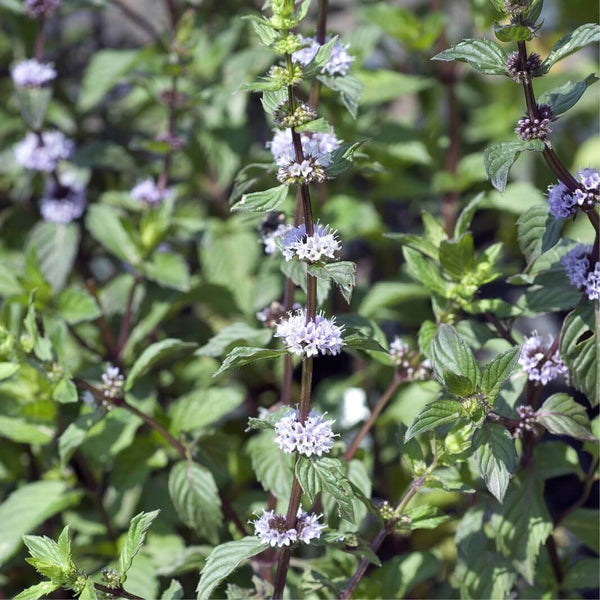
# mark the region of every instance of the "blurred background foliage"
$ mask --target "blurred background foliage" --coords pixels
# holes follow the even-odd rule
[[[185,66],[176,66],[154,36],[164,42],[168,17],[159,1],[128,0],[126,4],[147,19],[146,27],[132,21],[115,2],[68,0],[47,25],[45,60],[53,61],[59,74],[47,116],[47,128],[58,128],[77,142],[72,162],[88,180],[88,201],[128,211],[132,231],[144,226],[127,191],[147,174],[158,175],[166,145],[156,138],[166,127],[167,111],[161,97],[175,69],[181,69],[177,133],[185,143],[174,158],[170,178],[178,196],[164,240],[188,265],[168,286],[147,281],[138,286],[133,302],[136,321],[123,356],[129,365],[151,340],[173,337],[203,345],[226,325],[241,321],[257,329],[256,312],[282,296],[283,280],[277,260],[264,256],[257,232],[258,218],[229,214],[229,198],[239,169],[272,160],[265,144],[273,134],[257,96],[239,91],[241,84],[263,74],[274,61],[242,16],[260,10],[260,2],[195,0],[180,5],[193,9],[192,28],[181,33]],[[521,156],[503,196],[492,190],[484,173],[482,151],[490,142],[513,138],[513,128],[525,109],[521,89],[507,78],[480,76],[461,63],[455,67],[429,61],[434,54],[465,37],[491,36],[496,14],[488,0],[382,2],[331,0],[328,29],[341,35],[356,57],[353,73],[364,85],[356,121],[333,94],[323,89],[321,109],[343,141],[364,141],[351,172],[316,190],[316,217],[340,231],[344,246],[342,259],[357,262],[357,286],[350,307],[335,295],[327,309],[353,323],[371,327],[382,340],[397,335],[414,340],[420,324],[431,315],[429,293],[406,274],[398,243],[382,234],[390,232],[421,233],[423,209],[441,219],[482,191],[486,195],[472,225],[478,249],[502,240],[504,274],[520,273],[524,262],[516,241],[516,220],[529,206],[540,202],[553,176],[538,155]],[[102,498],[115,530],[122,529],[139,510],[162,510],[130,572],[128,590],[152,598],[171,576],[178,577],[191,595],[211,541],[180,525],[166,491],[169,448],[134,416],[115,411],[93,426],[76,454],[59,460],[56,439],[84,411],[79,404],[55,404],[45,379],[32,368],[0,384],[0,503],[21,486],[27,486],[11,519],[19,522],[17,530],[0,521],[0,585],[6,598],[36,581],[33,570],[25,564],[20,537],[46,522],[41,532],[55,536],[65,522],[76,532],[75,550],[83,566],[93,572],[115,554],[97,503]],[[98,379],[104,365],[95,354],[81,348],[70,329],[100,348],[99,331],[86,318],[65,323],[65,308],[57,299],[66,278],[75,284],[92,277],[97,283],[100,307],[110,327],[117,331],[134,275],[117,256],[108,256],[93,236],[78,234],[74,272],[54,286],[40,280],[49,265],[38,267],[32,255],[42,244],[37,201],[44,185],[39,175],[23,172],[13,159],[12,147],[26,133],[8,71],[11,64],[32,54],[37,24],[23,14],[19,0],[0,0],[2,34],[0,41],[0,288],[3,322],[17,324],[25,314],[29,292],[37,287],[36,304],[58,355],[83,377]],[[200,353],[157,370],[131,393],[131,403],[154,415],[174,433],[197,441],[200,456],[246,520],[266,497],[252,473],[251,462],[265,459],[259,442],[247,443],[246,418],[277,401],[282,365],[257,363],[215,382],[211,378],[221,354]],[[382,556],[395,557],[361,584],[361,597],[454,597],[455,517],[436,529],[395,536],[387,541]],[[399,462],[399,432],[440,389],[436,382],[404,384],[377,425],[363,463],[372,474],[373,497],[396,499],[409,477]],[[346,425],[343,439],[354,429],[352,402],[374,401],[392,378],[389,364],[347,355],[317,360],[315,402]],[[554,124],[555,150],[572,170],[600,166],[597,89],[591,88],[573,110]],[[544,56],[560,36],[582,23],[599,21],[597,2],[545,0],[543,32],[529,47]],[[599,71],[595,50],[590,47],[555,66],[548,76],[534,82],[536,93]],[[556,512],[578,497],[578,458],[571,448],[572,475],[553,480],[547,485],[548,506]],[[464,512],[470,498],[441,490],[428,492],[425,499],[453,517]],[[329,554],[318,562],[322,572],[352,574],[354,558]],[[463,321],[458,329],[485,356],[485,338],[477,321]],[[568,226],[568,236],[590,243],[593,233],[582,217]],[[519,325],[523,332],[556,330],[557,323],[549,316]],[[482,292],[511,301],[515,292],[506,283],[495,283]],[[541,553],[539,582],[542,589],[550,572],[547,557]],[[250,569],[244,569],[233,580],[247,583]],[[368,539],[376,525],[367,519],[363,529]],[[570,532],[585,543],[585,527]],[[537,597],[541,590],[533,586],[525,597]],[[274,180],[272,170],[257,185]]]

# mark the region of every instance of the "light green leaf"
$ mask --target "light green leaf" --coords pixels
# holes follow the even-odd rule
[[[43,581],[26,589],[13,598],[16,600],[38,600],[42,598],[47,597],[61,586],[50,581]]]
[[[444,371],[447,370],[457,375],[461,375],[467,378],[471,383],[472,391],[479,385],[481,378],[481,373],[472,352],[463,339],[458,335],[456,331],[452,326],[445,324],[441,324],[438,329],[435,335],[430,348],[431,357],[435,374],[439,381],[444,381]]]
[[[203,356],[218,357],[225,353],[229,347],[239,342],[252,343],[256,344],[260,346],[265,346],[272,339],[272,330],[263,327],[259,329],[251,327],[245,323],[241,322],[237,322],[222,329],[203,346],[198,349],[195,353],[196,356]]]
[[[376,105],[391,101],[408,94],[416,93],[433,86],[433,80],[419,75],[411,75],[381,68],[380,69],[368,71],[364,70],[359,73],[357,77],[364,87],[360,99],[360,103],[365,106]]]
[[[141,259],[140,251],[121,221],[116,210],[107,205],[95,204],[89,207],[86,217],[86,227],[94,238],[111,253],[122,260],[136,266],[140,265]]]
[[[196,463],[184,461],[180,461],[173,467],[169,476],[169,494],[176,510],[180,517],[187,526],[193,529],[202,537],[207,539],[212,543],[216,544],[218,540],[218,530],[222,523],[221,503],[217,487],[212,474],[208,469]]]
[[[125,389],[127,391],[131,390],[135,383],[153,367],[166,359],[173,360],[178,357],[193,350],[197,345],[191,342],[184,342],[177,339],[169,338],[153,344],[144,350],[144,351],[131,368],[126,380]]]
[[[78,400],[78,395],[77,388],[67,375],[59,380],[52,390],[52,398],[61,404],[76,403]]]
[[[521,347],[515,347],[501,354],[484,366],[482,374],[481,387],[481,391],[487,396],[489,401],[493,403],[501,388],[512,373],[517,363],[520,353]]]
[[[464,276],[472,270],[474,259],[474,247],[473,238],[470,233],[465,233],[459,239],[447,241],[445,240],[441,241],[439,249],[439,257],[440,263],[445,272],[455,281],[461,281]]]
[[[502,194],[505,190],[509,173],[512,166],[519,156],[522,151],[531,151],[540,152],[544,150],[545,146],[542,141],[536,139],[531,141],[506,141],[493,143],[484,150],[484,164],[488,178],[494,187]]]
[[[371,286],[359,305],[358,312],[361,316],[368,317],[375,317],[383,309],[395,306],[402,303],[409,303],[416,300],[428,297],[428,291],[423,287],[413,283],[408,283],[389,281],[380,281]]]
[[[86,581],[85,585],[79,596],[79,600],[97,600],[96,589],[95,591],[94,581],[88,577]]]
[[[436,292],[444,298],[448,296],[448,284],[441,275],[438,266],[417,251],[405,246],[402,250],[406,261],[409,272],[415,280],[419,282],[432,291]]]
[[[145,274],[150,280],[154,281],[163,287],[185,292],[190,289],[190,275],[187,263],[183,257],[177,254],[161,252],[154,252],[151,262],[144,263],[144,270]]]
[[[485,39],[465,39],[455,46],[440,53],[433,57],[432,60],[451,61],[460,61],[465,62],[481,73],[487,74],[507,75],[506,63],[508,56],[504,49],[498,43]]]
[[[454,237],[457,238],[467,232],[471,224],[473,217],[479,206],[485,198],[485,193],[481,192],[474,197],[462,210],[457,219],[454,232]]]
[[[311,502],[315,500],[316,493],[325,492],[331,495],[337,506],[340,517],[354,523],[355,518],[352,500],[355,494],[346,474],[344,466],[339,459],[327,457],[316,458],[312,460],[300,455],[297,461],[295,471],[302,488]]]
[[[511,474],[516,469],[516,451],[514,441],[510,434],[504,427],[491,423],[484,423],[482,427],[476,430],[473,437],[474,456],[476,461],[479,473],[489,491],[502,503],[510,480]]]
[[[55,582],[65,582],[75,572],[76,568],[71,558],[69,535],[68,526],[63,529],[58,543],[46,536],[35,536],[27,535],[23,536],[23,540],[28,549],[31,558],[26,559],[39,573]]]
[[[161,596],[161,600],[179,600],[183,599],[184,595],[184,591],[180,583],[176,580],[172,579],[169,586],[163,593]]]
[[[560,235],[564,221],[563,219],[556,219],[550,214],[548,205],[545,203],[532,206],[517,220],[518,239],[519,245],[527,261],[527,265],[531,266],[539,256],[554,247],[560,239]]]
[[[396,556],[386,563],[378,576],[381,580],[382,589],[385,598],[397,598],[412,597],[407,594],[419,584],[427,580],[433,579],[443,566],[442,561],[432,552],[411,552],[401,556]]]
[[[212,375],[215,377],[222,374],[230,369],[243,366],[259,360],[274,358],[279,357],[287,353],[286,350],[280,349],[276,350],[270,349],[247,347],[236,347],[228,354],[217,371]]]
[[[420,235],[398,233],[392,232],[394,233],[385,233],[384,237],[398,241],[403,245],[407,246],[436,261],[439,259],[439,254],[438,247],[426,238]]]
[[[20,366],[18,363],[4,362],[0,362],[0,381],[8,379],[14,375],[18,371]]]
[[[95,298],[85,290],[77,286],[70,286],[62,291],[57,298],[57,310],[60,316],[68,323],[72,325],[85,321],[93,320],[97,318],[101,315],[101,311]]]
[[[161,510],[156,510],[148,513],[142,512],[137,515],[131,520],[127,534],[119,556],[119,571],[122,583],[126,580],[128,571],[132,564],[134,558],[141,548],[144,542],[147,532],[153,521],[158,515]]]
[[[247,450],[252,463],[252,467],[257,479],[266,491],[271,492],[282,501],[288,498],[291,490],[293,475],[293,463],[292,456],[279,450],[274,439],[275,435],[271,429],[253,436],[247,443]]]
[[[55,430],[47,425],[38,424],[30,422],[22,418],[0,415],[0,437],[15,441],[16,442],[28,444],[48,444],[53,438]]]
[[[540,423],[550,432],[556,435],[565,435],[586,441],[597,441],[591,432],[589,419],[586,411],[584,407],[574,401],[572,397],[567,394],[562,393],[550,396],[539,409],[535,412],[536,422]]]
[[[241,199],[231,207],[231,211],[265,212],[274,211],[286,200],[289,189],[285,184],[262,191],[256,192],[241,195]]]
[[[209,556],[203,569],[201,575],[197,588],[197,596],[198,600],[209,600],[214,597],[213,593],[220,583],[239,567],[242,562],[264,551],[268,546],[260,541],[256,536],[249,536],[241,539],[216,546]]]
[[[363,84],[360,80],[353,76],[349,75],[342,77],[332,77],[320,75],[316,78],[330,89],[339,93],[343,104],[353,117],[356,118],[357,114],[359,101],[363,90]]]
[[[82,112],[86,112],[96,106],[113,87],[117,84],[124,74],[128,72],[142,55],[139,50],[121,50],[106,49],[95,52],[85,71],[78,100],[78,109]]]
[[[589,23],[579,27],[561,38],[554,46],[545,60],[542,65],[542,73],[546,74],[555,63],[565,58],[574,52],[591,43],[600,41],[600,25],[593,23]]]
[[[355,277],[356,263],[349,261],[339,261],[341,262],[328,263],[320,265],[319,264],[309,265],[308,272],[319,279],[331,280],[336,284],[345,300],[349,305],[355,283]]]
[[[405,434],[405,441],[408,441],[417,435],[431,430],[441,425],[449,423],[455,423],[461,419],[467,419],[468,415],[459,401],[449,400],[437,400],[427,405],[424,410],[419,413]]]

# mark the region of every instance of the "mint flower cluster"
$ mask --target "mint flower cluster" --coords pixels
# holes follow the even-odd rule
[[[428,378],[430,371],[430,360],[420,362],[416,353],[410,350],[408,345],[404,342],[399,337],[395,337],[390,346],[390,356],[392,363],[398,372],[406,379],[415,379],[422,380]]]
[[[576,175],[576,178],[581,185],[575,190],[571,191],[562,181],[552,185],[548,188],[548,196],[547,201],[549,205],[551,214],[556,218],[566,218],[576,213],[578,209],[585,210],[592,210],[600,204],[600,175],[596,169],[588,168],[580,170]]]
[[[583,290],[589,300],[600,300],[600,262],[596,262],[592,267],[591,259],[592,247],[580,244],[567,253],[561,260],[561,263],[565,269],[566,273],[571,285]]]
[[[130,192],[132,198],[146,206],[157,206],[163,202],[170,194],[171,190],[162,188],[151,178],[147,178],[134,186]]]
[[[343,327],[338,327],[335,323],[335,317],[328,319],[321,314],[316,315],[315,320],[307,320],[307,314],[305,309],[300,309],[294,313],[290,313],[287,318],[281,320],[276,327],[275,337],[282,338],[287,350],[298,356],[311,357],[319,355],[335,355],[339,353],[344,343],[342,336]]]
[[[45,172],[50,173],[56,169],[59,161],[68,159],[72,153],[74,146],[73,142],[64,136],[63,132],[57,131],[49,131],[38,134],[29,132],[24,139],[15,146],[14,151],[15,158],[18,164],[30,170]]]
[[[344,45],[336,41],[333,46],[330,57],[320,72],[331,76],[338,75],[344,76],[347,75],[354,61],[354,57],[348,53],[348,45]],[[304,47],[292,53],[292,61],[301,65],[306,66],[314,59],[321,46],[315,38],[299,36],[300,41]],[[325,42],[329,42],[331,38],[327,37]]]
[[[539,381],[543,386],[547,384],[560,376],[568,377],[568,370],[557,349],[551,356],[549,353],[555,341],[550,337],[547,344],[545,344],[542,337],[534,334],[526,339],[523,344],[520,356],[518,360],[519,364],[526,373],[530,381]]]
[[[284,515],[277,513],[273,510],[263,512],[263,513],[257,520],[253,522],[256,536],[263,542],[268,544],[272,547],[278,547],[289,546],[294,543],[301,542],[308,544],[314,539],[319,539],[325,526],[318,522],[320,515],[306,513],[299,510],[296,524],[294,528],[287,528],[286,519]]]
[[[14,85],[18,88],[38,88],[46,86],[56,78],[57,73],[51,64],[38,62],[36,59],[27,59],[16,64],[12,69],[11,74]]]
[[[40,212],[44,220],[49,222],[66,224],[82,216],[86,206],[86,200],[85,187],[74,177],[72,173],[62,173],[57,176],[57,180],[51,180],[47,183],[45,192],[40,202]]]
[[[282,451],[289,454],[297,452],[308,457],[315,455],[320,457],[324,454],[329,453],[333,445],[334,434],[331,426],[335,420],[327,420],[324,415],[311,411],[303,424],[299,418],[299,411],[295,410],[290,412],[275,424],[275,430],[276,434],[275,441]]]

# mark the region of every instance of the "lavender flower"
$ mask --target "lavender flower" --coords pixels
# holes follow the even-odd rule
[[[34,59],[29,59],[17,63],[12,69],[11,73],[13,81],[16,87],[21,88],[37,88],[45,86],[56,78],[57,73],[51,64],[47,63],[41,63]]]
[[[123,375],[120,372],[119,368],[109,365],[102,375],[102,388],[105,397],[111,399],[122,398],[124,389],[125,379]]]
[[[168,189],[161,189],[152,178],[148,178],[139,183],[132,188],[130,193],[133,199],[138,201],[147,206],[157,206],[169,196],[172,190]]]
[[[514,432],[514,437],[522,437],[525,431],[532,431],[535,423],[535,414],[531,406],[522,405],[517,408],[517,412],[520,418],[519,423],[516,428]]]
[[[580,170],[576,175],[576,179],[580,182],[580,186],[571,193],[565,184],[561,182],[551,185],[548,192],[548,202],[551,214],[556,218],[565,218],[574,214],[578,208],[585,210],[593,210],[595,206],[600,205],[600,175],[597,170],[589,168]]]
[[[348,45],[344,45],[336,41],[333,46],[329,59],[320,72],[331,76],[338,75],[344,76],[347,75],[354,61],[354,57],[347,52]],[[314,38],[299,36],[300,40],[305,47],[292,53],[292,61],[307,66],[315,57],[321,46]]]
[[[49,131],[38,135],[30,131],[24,139],[15,146],[14,152],[17,163],[28,169],[47,172],[55,170],[57,165],[60,160],[66,160],[72,153],[74,146],[73,142],[65,137],[60,131]]]
[[[320,538],[321,534],[325,527],[325,525],[318,522],[318,519],[323,515],[310,514],[303,512],[299,508],[296,527],[297,529],[297,536],[299,541],[309,544],[311,540]]]
[[[543,104],[538,106],[538,117],[532,119],[528,114],[519,120],[514,132],[518,134],[520,140],[527,141],[535,139],[539,139],[544,142],[548,142],[548,136],[551,131],[550,123],[555,120],[554,113],[551,106]]]
[[[409,346],[396,336],[390,345],[390,357],[394,366],[402,375],[405,379],[417,379],[422,380],[428,378],[431,367],[430,361],[426,360],[414,365],[418,362],[418,358],[415,352],[410,351]]]
[[[314,411],[310,413],[303,424],[299,419],[299,411],[291,411],[274,425],[276,434],[275,440],[281,450],[285,453],[297,452],[309,457],[313,455],[322,456],[323,453],[329,453],[333,445],[334,436],[331,426],[335,420],[326,420],[324,416]]]
[[[594,269],[588,273],[586,284],[585,288],[588,299],[593,300],[600,300],[600,262],[596,262]]]
[[[288,228],[282,237],[282,253],[287,262],[296,257],[301,261],[314,262],[318,262],[327,259],[334,259],[336,253],[341,250],[341,245],[334,230],[330,230],[328,226],[315,225],[313,235],[307,237],[305,224],[299,225],[301,226]]]
[[[271,255],[276,254],[279,249],[278,240],[281,240],[289,230],[293,228],[293,226],[289,224],[279,224],[275,230],[262,234],[261,241],[264,245],[265,253]]]
[[[578,288],[583,288],[589,300],[596,300],[600,299],[600,262],[596,262],[592,268],[591,266],[590,257],[592,250],[591,246],[587,246],[580,244],[567,253],[561,260],[563,266],[569,279],[570,283]]]
[[[40,202],[40,210],[42,217],[46,222],[61,223],[66,224],[81,217],[87,204],[86,199],[85,187],[70,173],[65,173],[60,175],[58,184],[55,180],[50,180],[46,187],[44,194]]]
[[[265,325],[263,326],[274,328],[281,319],[285,316],[286,312],[283,305],[275,300],[266,308],[256,313],[257,319]],[[292,309],[297,310],[301,308],[300,303],[294,303]]]
[[[275,546],[279,547],[288,546],[297,540],[297,530],[293,528],[288,529],[286,525],[286,520],[285,516],[275,512],[273,509],[269,511],[263,511],[263,513],[257,520],[253,522],[256,536],[263,542],[268,544],[273,547]]]
[[[332,157],[332,153],[340,146],[340,142],[333,133],[302,133],[300,136],[304,157],[307,159],[312,158],[319,165],[326,168],[331,164]],[[267,146],[271,151],[277,165],[281,166],[285,166],[295,162],[296,158],[292,137],[291,130],[288,129],[277,132]]]
[[[551,357],[547,355],[554,342],[553,338],[550,338],[547,345],[544,344],[542,337],[534,334],[525,340],[521,352],[518,362],[527,374],[530,381],[538,381],[545,385],[559,376],[568,376],[568,370],[561,357],[557,349]]]
[[[300,309],[294,313],[290,313],[287,319],[281,320],[277,326],[274,336],[282,338],[287,349],[298,356],[312,357],[321,354],[330,354],[335,355],[339,353],[343,344],[342,333],[343,328],[335,325],[335,318],[328,320],[321,314],[317,315],[314,321],[306,321],[306,309]]]
[[[62,0],[25,0],[24,4],[26,12],[33,18],[47,17],[54,13],[56,9],[60,6]]]

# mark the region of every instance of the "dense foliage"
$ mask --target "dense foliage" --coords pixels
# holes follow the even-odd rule
[[[2,60],[0,255],[0,595],[31,600],[44,597],[121,598],[519,598],[598,597],[598,476],[600,420],[600,143],[594,55],[600,36],[598,9],[586,1],[498,0],[388,2],[315,0],[127,2],[123,0],[2,0]]]

